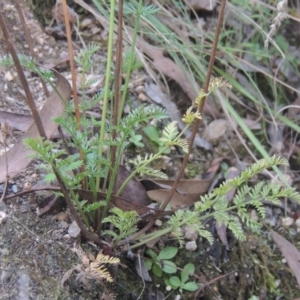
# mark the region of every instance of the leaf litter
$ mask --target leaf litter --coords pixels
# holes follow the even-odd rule
[[[15,176],[20,172],[24,170],[32,160],[29,156],[30,152],[23,144],[23,138],[32,137],[40,137],[35,123],[32,123],[20,140],[5,154],[7,155],[0,158],[0,182],[5,181],[7,175],[10,176],[11,178]],[[40,116],[43,122],[47,137],[51,137],[54,132],[57,128],[57,124],[53,122],[53,118],[61,115],[64,110],[64,105],[57,93],[53,91],[47,100],[40,112]],[[63,99],[69,99],[71,92],[71,88],[69,82],[61,75],[55,71],[55,74],[57,78],[56,88],[59,92]],[[8,162],[8,174],[7,174],[6,163],[6,156]]]

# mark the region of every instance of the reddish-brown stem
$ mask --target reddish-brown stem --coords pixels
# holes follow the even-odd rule
[[[1,11],[0,12],[0,26],[2,30],[6,43],[13,60],[16,67],[17,71],[19,77],[26,96],[27,102],[30,108],[31,112],[39,133],[41,137],[47,138],[41,119],[34,101],[27,81],[26,77],[24,73],[17,54],[16,53],[15,49],[10,37],[6,24]]]
[[[57,172],[53,169],[55,175],[60,187],[62,194],[63,194],[72,215],[77,224],[81,230],[82,233],[85,238],[94,242],[99,245],[102,245],[103,243],[99,236],[95,234],[90,232],[86,227],[78,214],[76,209],[73,204],[68,191],[61,178]]]
[[[205,84],[203,89],[205,94],[208,90],[209,86],[216,54],[219,37],[221,28],[223,21],[225,5],[226,5],[226,0],[222,0],[219,15],[215,36],[212,48],[211,55],[208,67]],[[195,137],[197,133],[199,124],[200,124],[200,120],[196,119],[193,129],[191,137],[190,137],[188,153],[185,156],[181,168],[175,181],[170,192],[170,196],[165,200],[161,206],[162,211],[167,206],[175,192],[178,184],[183,174],[186,167],[187,162],[192,149]],[[129,237],[128,240],[134,240],[141,235],[151,228],[155,221],[151,219],[145,227],[138,232]],[[202,113],[206,98],[203,98],[198,107],[198,112]],[[119,244],[123,244],[122,240]]]
[[[226,0],[222,0],[220,10],[213,44],[209,63],[207,72],[206,79],[203,89],[206,94],[208,91],[214,64],[215,60],[218,43],[220,33],[223,21],[224,13],[226,2]],[[171,189],[169,197],[165,200],[161,206],[162,211],[167,206],[175,192],[178,184],[182,177],[188,161],[190,153],[191,153],[194,142],[195,137],[197,133],[199,125],[201,120],[197,118],[194,124],[193,129],[189,142],[189,147],[188,152],[185,156],[177,177]],[[205,96],[200,102],[198,106],[198,112],[202,114],[204,105],[206,100]]]
[[[21,22],[23,30],[24,30],[25,38],[29,48],[30,54],[33,58],[37,59],[37,55],[36,54],[33,50],[33,46],[31,36],[28,29],[27,25],[25,21],[21,6],[20,5],[19,0],[15,0],[15,5]],[[45,95],[48,97],[49,97],[49,92],[46,85],[45,81],[41,78],[40,79]]]
[[[68,8],[66,1],[67,0],[62,0],[64,16],[66,30],[66,34],[68,43],[68,48],[70,61],[70,65],[72,77],[72,81],[73,93],[75,112],[75,116],[76,120],[77,128],[79,131],[81,130],[80,125],[80,119],[79,102],[77,90],[76,77],[75,71],[74,56],[73,45],[72,43],[71,30],[69,17]],[[84,155],[82,149],[79,149],[80,156],[80,160],[84,163]],[[84,179],[82,181],[82,188],[86,190],[86,183]],[[84,164],[81,165],[80,170],[83,174],[84,170]]]

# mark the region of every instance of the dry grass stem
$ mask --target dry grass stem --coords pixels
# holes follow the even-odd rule
[[[268,48],[271,37],[275,35],[276,32],[280,26],[282,22],[286,17],[287,16],[286,11],[287,6],[288,2],[287,0],[283,0],[278,3],[276,8],[277,12],[277,14],[275,18],[274,19],[273,23],[270,27],[270,30],[266,37],[265,44],[264,44],[266,48]]]

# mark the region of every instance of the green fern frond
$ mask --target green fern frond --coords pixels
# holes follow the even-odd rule
[[[154,155],[152,154],[146,154],[143,158],[141,155],[137,155],[136,158],[129,160],[129,163],[131,163],[135,165],[135,166],[139,166],[152,159]],[[160,158],[159,156],[158,158]]]
[[[228,227],[232,232],[236,238],[242,241],[244,241],[246,240],[246,236],[245,235],[241,224],[239,219],[237,217],[231,216],[230,217],[226,225],[228,226]]]
[[[214,238],[211,233],[207,230],[201,228],[201,229],[198,230],[199,236],[203,237],[203,238],[207,239],[207,240],[211,246],[212,244],[213,246],[214,240]]]
[[[111,222],[114,226],[118,231],[119,232],[116,232],[109,230],[104,231],[103,234],[111,235],[116,243],[120,240],[125,238],[131,234],[136,232],[137,230],[137,224],[140,220],[140,218],[137,213],[136,211],[123,211],[117,207],[113,207],[110,211],[111,215],[110,215],[102,220],[102,224],[103,223]]]
[[[83,211],[85,212],[89,212],[94,211],[106,205],[106,202],[104,201],[97,201],[99,202],[90,203],[92,204],[87,204],[83,207]],[[80,202],[82,202],[81,200]]]
[[[183,248],[183,247],[185,244],[184,236],[182,231],[178,226],[176,229],[175,227],[171,233],[171,237],[172,237],[176,238],[179,244],[179,248]]]
[[[158,170],[153,169],[149,167],[146,167],[142,168],[139,172],[141,176],[145,175],[157,178],[168,179],[168,176],[164,173]]]
[[[194,207],[195,211],[199,213],[200,214],[207,211],[208,210],[212,209],[214,203],[215,195],[212,193],[207,194],[202,196],[200,196],[200,200],[195,203]],[[225,198],[224,196],[219,199],[225,201],[226,201],[226,196]]]
[[[170,218],[167,223],[169,225],[173,228],[175,229],[175,228],[179,227],[179,226],[184,214],[184,211],[180,209],[176,211]]]
[[[18,54],[18,57],[21,65],[32,72],[37,74],[41,77],[46,81],[50,81],[53,76],[53,72],[51,70],[47,69],[37,66],[36,61],[34,58],[27,56],[23,54]],[[9,55],[8,55],[0,59],[0,65],[3,66],[14,66],[14,62],[11,56]]]
[[[123,119],[118,129],[119,132],[125,132],[129,134],[131,130],[135,128],[140,124],[143,122],[147,122],[150,120],[155,119],[160,120],[168,117],[166,110],[154,105],[147,106],[143,105],[142,105],[132,111],[127,117]]]
[[[175,141],[168,144],[171,145],[176,146],[176,145],[182,148],[183,152],[188,153],[188,148],[189,146],[187,140],[183,139],[178,139]]]
[[[224,199],[219,199],[221,200],[216,201],[213,206],[213,207],[215,211],[219,211],[221,212],[225,210],[228,206],[229,205],[228,200]]]
[[[56,180],[56,177],[54,173],[49,173],[45,175],[44,180],[47,182],[52,182]]]
[[[173,121],[165,127],[162,133],[162,137],[159,139],[163,142],[167,144],[174,141],[178,134],[177,123],[176,121]]]

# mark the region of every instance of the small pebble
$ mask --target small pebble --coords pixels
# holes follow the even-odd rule
[[[63,237],[63,238],[68,239],[70,239],[70,235],[69,234],[65,234]]]
[[[156,226],[161,227],[162,225],[162,221],[158,219],[155,221],[155,224]]]
[[[67,228],[69,224],[68,223],[64,221],[60,221],[58,225],[59,228],[66,229]]]
[[[219,119],[211,122],[206,128],[204,132],[204,138],[205,138],[210,142],[215,142],[221,139],[225,134],[227,130],[227,121],[223,119]]]
[[[5,212],[1,211],[0,212],[0,224],[4,223],[7,218],[7,214]]]
[[[76,222],[77,221],[73,221],[71,225],[69,226],[68,233],[72,238],[76,238],[80,235],[80,231],[81,231],[79,227]]]
[[[286,264],[287,262],[285,258],[283,258],[282,261],[283,264]]]
[[[33,185],[29,182],[25,182],[23,188],[23,190],[30,190],[32,186]]]
[[[14,78],[14,77],[10,71],[8,71],[4,76],[5,80],[9,81],[9,82],[13,80]]]
[[[282,225],[285,226],[289,227],[290,226],[294,223],[294,219],[290,217],[285,217],[287,218],[282,218]]]
[[[191,242],[187,242],[185,246],[186,250],[191,251],[195,251],[197,249],[197,245],[195,241],[189,241]]]
[[[276,288],[277,288],[281,285],[281,281],[282,280],[279,279],[275,280],[275,285],[274,283],[275,287]]]
[[[300,228],[300,218],[299,218],[295,221],[295,225],[298,227],[296,228]]]
[[[61,212],[57,213],[54,217],[56,220],[61,221],[66,221],[68,218],[68,214],[67,214],[64,212]]]
[[[12,189],[13,193],[17,193],[18,191],[17,185],[14,184],[12,187]]]
[[[198,237],[198,233],[195,229],[188,225],[186,226],[185,226],[184,230],[185,234],[185,238],[189,240],[195,241]]]
[[[136,87],[135,90],[137,93],[140,93],[144,91],[145,90],[143,85],[140,85]]]
[[[142,93],[141,92],[138,96],[138,98],[139,100],[144,102],[145,101],[148,99],[146,95]]]
[[[82,20],[80,26],[81,24],[81,29],[88,27],[91,25],[92,25],[93,21],[91,18],[86,18]]]

